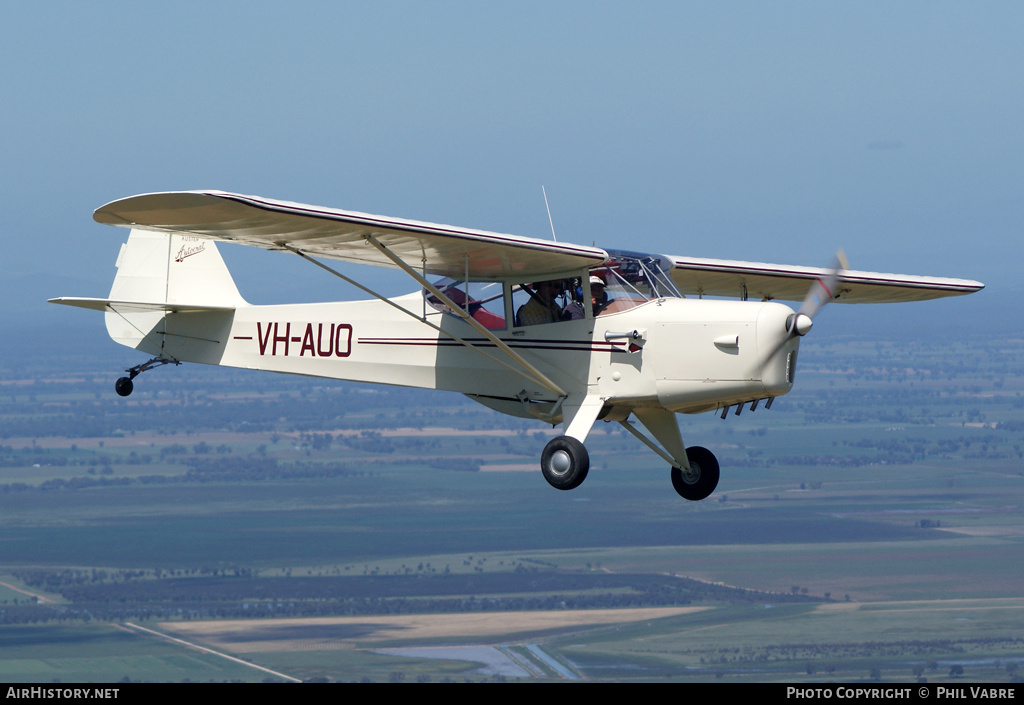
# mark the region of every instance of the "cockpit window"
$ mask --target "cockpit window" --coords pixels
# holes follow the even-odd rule
[[[514,283],[469,281],[447,277],[434,282],[434,286],[456,307],[490,330],[505,330],[510,322],[517,327],[530,326],[576,320],[623,311],[653,300],[664,298],[683,298],[669,276],[672,266],[671,261],[662,256],[622,251],[608,250],[609,259],[588,271],[586,275]],[[452,315],[458,315],[430,291],[424,290],[425,301],[436,310]],[[507,285],[511,300],[506,308],[505,291]]]
[[[467,290],[466,282],[445,277],[434,283],[435,287],[458,307],[466,311],[477,321],[490,330],[503,330],[506,326],[502,282],[469,282]],[[457,315],[435,295],[425,290],[424,294],[428,303],[437,310],[454,315]]]
[[[525,326],[554,323],[585,318],[582,294],[579,276],[517,284],[512,287],[513,307],[515,311],[515,326]]]
[[[661,256],[609,250],[610,259],[603,264],[590,270],[591,297],[595,316],[622,311],[659,298],[683,298],[668,274],[672,265]]]

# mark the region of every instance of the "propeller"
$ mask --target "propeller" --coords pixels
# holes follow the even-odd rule
[[[770,363],[792,338],[805,335],[812,329],[814,316],[828,303],[835,298],[840,278],[840,271],[850,269],[845,254],[840,248],[837,254],[832,266],[825,275],[815,280],[797,312],[789,315],[786,321],[786,335],[766,359],[766,364]]]
[[[790,337],[795,335],[804,336],[809,332],[813,324],[813,318],[825,305],[835,298],[841,270],[850,269],[844,252],[840,249],[832,266],[826,275],[815,280],[797,312],[787,317],[787,331]]]

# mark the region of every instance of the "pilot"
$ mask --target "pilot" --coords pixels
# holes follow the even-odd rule
[[[609,302],[605,282],[599,277],[595,275],[591,275],[590,280],[591,300],[593,311],[595,317],[600,314]]]
[[[562,293],[562,280],[549,280],[533,284],[534,293],[528,302],[519,308],[517,315],[518,325],[522,326],[551,323],[563,320],[562,311],[555,299]]]

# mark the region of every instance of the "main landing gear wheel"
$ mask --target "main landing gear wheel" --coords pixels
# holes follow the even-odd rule
[[[717,486],[720,474],[719,469],[719,463],[712,452],[703,447],[696,446],[686,449],[690,467],[688,472],[676,467],[671,468],[671,478],[673,486],[677,493],[684,498],[691,501],[703,500],[712,494]]]
[[[129,396],[133,390],[133,383],[131,379],[127,377],[120,377],[115,383],[115,390],[117,394],[123,397]]]
[[[541,467],[544,477],[551,486],[560,490],[570,490],[579,486],[585,479],[589,470],[589,454],[582,442],[574,438],[566,436],[558,436],[547,443],[541,457]]]

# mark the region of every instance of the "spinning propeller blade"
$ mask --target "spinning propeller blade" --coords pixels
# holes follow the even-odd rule
[[[805,334],[810,330],[810,324],[819,310],[828,303],[835,298],[837,286],[840,280],[840,272],[844,269],[850,269],[844,252],[840,249],[837,253],[834,263],[828,274],[816,280],[809,291],[799,309],[788,324],[790,333]],[[806,326],[806,330],[801,330],[801,323]],[[806,321],[801,321],[801,316],[805,317]]]
[[[848,262],[844,252],[840,249],[832,266],[826,275],[815,280],[797,312],[787,318],[787,335],[772,352],[767,359],[770,362],[789,340],[796,336],[804,336],[811,330],[814,316],[828,303],[835,298],[840,280],[840,273],[849,268]]]

